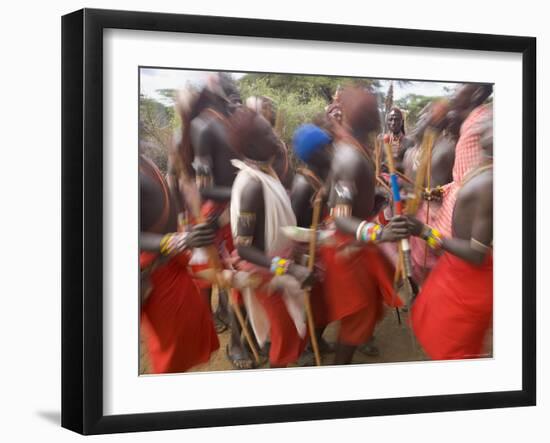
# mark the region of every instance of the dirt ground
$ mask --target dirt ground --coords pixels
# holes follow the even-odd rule
[[[427,359],[414,338],[408,325],[408,313],[401,311],[401,324],[399,324],[395,309],[387,308],[384,318],[380,321],[375,330],[373,343],[379,350],[379,356],[367,356],[360,348],[354,353],[353,364],[367,364],[391,362],[422,361]],[[206,364],[195,367],[190,371],[216,371],[235,370],[227,358],[225,350],[231,332],[227,330],[219,334],[220,348],[212,354],[210,361]],[[339,325],[336,321],[326,329],[323,336],[327,342],[332,343],[336,341]],[[140,364],[140,373],[149,373],[149,367],[145,347],[142,341],[140,348],[141,353]],[[334,353],[327,353],[322,355],[322,365],[332,365],[334,358]],[[311,354],[302,358],[298,365],[305,366],[313,363],[313,358]],[[216,296],[214,295],[212,304],[216,305]],[[261,367],[269,367],[267,363]]]
[[[401,312],[401,326],[398,322],[395,310],[388,309],[384,318],[378,325],[375,331],[374,343],[379,350],[379,355],[375,357],[369,356],[358,350],[354,354],[353,364],[366,364],[390,362],[399,362],[427,360],[419,346],[414,340],[407,323],[408,319],[407,313]],[[207,371],[234,370],[225,353],[225,349],[229,339],[229,330],[219,335],[220,343],[220,349],[213,354],[209,363],[193,370]],[[335,343],[339,326],[337,322],[328,327],[323,336],[328,343]],[[334,358],[334,353],[327,353],[322,355],[322,365],[332,365]],[[311,358],[304,358],[303,362],[307,363],[311,361]],[[262,367],[268,367],[267,363]]]

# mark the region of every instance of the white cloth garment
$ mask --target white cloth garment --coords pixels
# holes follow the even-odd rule
[[[233,184],[231,198],[230,213],[233,238],[237,237],[237,223],[240,211],[241,196],[244,189],[253,181],[258,181],[262,184],[265,212],[265,229],[264,236],[266,253],[271,257],[283,254],[291,245],[290,239],[286,238],[281,229],[285,226],[296,226],[296,220],[288,194],[278,179],[235,158],[231,163],[240,170]],[[304,337],[306,332],[305,311],[305,295],[298,282],[295,278],[289,275],[273,277],[268,286],[269,292],[281,291],[284,302],[300,336]],[[251,324],[259,345],[263,346],[269,335],[270,325],[267,315],[263,307],[254,295],[253,289],[245,288],[242,292],[245,305],[248,312]]]

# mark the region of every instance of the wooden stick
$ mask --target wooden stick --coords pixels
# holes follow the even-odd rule
[[[409,183],[410,184],[414,184],[412,180],[404,174],[400,172],[397,170],[395,170],[395,173],[401,178],[405,181]]]
[[[426,180],[426,187],[431,194],[431,178],[432,156],[432,152],[434,141],[434,135],[431,131],[426,135],[428,135],[427,146],[427,157]],[[423,266],[423,278],[426,278],[428,248],[428,244],[426,241],[425,246]],[[429,220],[430,208],[430,200],[427,200],[427,204],[426,213],[425,223],[428,224]]]
[[[388,184],[384,182],[384,181],[381,177],[377,176],[376,179],[376,180],[379,184],[382,187],[391,194],[391,189]]]
[[[191,212],[196,219],[198,223],[203,223],[206,221],[200,210],[200,194],[195,182],[187,174],[181,157],[177,154],[176,159],[177,186],[179,191],[179,180],[182,179],[187,185],[189,192],[195,194],[187,201],[191,203],[189,208]],[[257,364],[260,364],[259,354],[257,350],[241,311],[238,305],[229,294],[230,305],[234,312],[241,328],[245,335],[248,344],[253,354]],[[218,251],[213,244],[206,249],[210,266],[215,270],[216,279],[218,287],[222,287],[221,282],[222,281],[221,274],[223,267],[219,257]]]
[[[405,256],[405,250],[409,250],[409,245],[407,239],[403,239],[398,242],[398,249],[403,256],[404,257],[402,265],[402,271],[404,280],[409,276],[408,274],[410,271],[410,263],[407,263]],[[395,180],[396,176],[396,169],[393,160],[391,148],[389,144],[384,141],[384,145],[386,153],[387,161],[388,166],[390,174],[390,179]],[[400,215],[402,212],[399,201],[399,195],[395,193],[399,191],[394,191],[394,187],[392,184],[392,195],[394,199],[394,215]]]
[[[234,312],[241,328],[245,336],[247,343],[251,350],[258,365],[260,362],[259,354],[251,335],[239,306],[229,294],[230,305]],[[213,268],[216,274],[217,287],[223,287],[221,273],[223,271],[223,267],[219,257],[218,249],[213,244],[205,248],[207,254],[210,267]],[[204,223],[206,220],[204,216],[200,213],[200,198],[192,200],[197,202],[197,205],[191,209],[198,223]]]
[[[381,150],[379,138],[377,138],[375,142],[375,175],[378,180],[380,173]]]
[[[317,230],[320,216],[322,199],[319,191],[316,196],[314,203],[309,250],[308,268],[310,272],[313,272],[315,263],[315,258],[317,238]],[[315,357],[316,365],[321,367],[321,361],[315,328],[313,313],[310,300],[311,290],[307,290],[305,294],[305,303],[308,326],[311,341]]]
[[[252,337],[247,326],[246,320],[245,320],[238,304],[231,296],[231,294],[229,294],[230,305],[234,312],[236,316],[242,331],[244,334],[247,342],[253,354],[255,360],[258,365],[260,364],[260,357],[255,345]]]

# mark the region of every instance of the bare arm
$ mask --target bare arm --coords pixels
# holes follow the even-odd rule
[[[163,236],[162,234],[158,234],[145,232],[141,232],[139,239],[140,249],[145,250],[143,251],[158,252],[160,249],[160,243]]]
[[[353,158],[347,158],[343,156],[334,163],[333,174],[335,179],[333,183],[335,199],[334,204],[334,218],[337,229],[342,232],[356,237],[358,227],[363,223],[363,220],[352,215],[352,210],[354,205],[355,199],[359,197],[357,188],[354,183],[357,183],[357,177],[361,172],[357,166],[358,162],[353,163]],[[376,241],[382,242],[387,241],[395,241],[408,235],[407,222],[406,218],[402,217],[394,217],[388,224],[381,229],[381,233]],[[374,195],[374,189],[370,190],[366,189],[360,192],[370,192]],[[365,198],[364,194],[360,198]],[[365,223],[365,228],[368,228]]]
[[[166,255],[174,255],[182,252],[186,249],[192,248],[203,247],[213,244],[215,233],[213,223],[204,223],[194,226],[192,230],[185,233],[176,232],[174,233],[160,234],[148,232],[140,232],[139,242],[141,250],[153,252],[160,252]]]
[[[259,239],[255,238],[257,223],[257,215],[264,208],[264,203],[262,187],[260,181],[251,181],[244,189],[241,195],[240,208],[237,224],[237,235],[235,242],[239,256],[243,259],[259,266],[266,268],[270,268],[271,264],[271,259],[260,249],[256,245]]]
[[[263,212],[264,202],[262,187],[260,182],[255,181],[246,186],[241,196],[240,212],[237,223],[237,236],[235,240],[238,253],[241,258],[264,268],[270,269],[272,264],[272,258],[267,255],[263,250],[256,246],[259,240],[254,237],[258,235],[256,227],[257,227],[256,213]],[[288,268],[288,273],[296,278],[303,286],[312,284],[313,274],[305,267],[291,262]]]
[[[231,197],[231,187],[227,187],[215,186],[213,171],[213,148],[214,144],[218,142],[214,128],[211,125],[193,121],[192,126],[192,132],[194,155],[193,167],[195,168],[197,182],[202,198],[218,201],[228,201]]]
[[[393,242],[409,236],[409,231],[407,225],[407,218],[404,216],[396,216],[391,219],[389,223],[382,228],[381,236],[377,242]],[[335,223],[338,230],[355,236],[360,224],[364,221],[351,215],[350,217],[339,217],[335,219]]]
[[[450,238],[443,238],[439,240],[442,249],[464,260],[477,265],[482,264],[490,248],[493,232],[493,218],[492,209],[493,205],[492,188],[492,180],[488,180],[479,190],[478,195],[477,205],[472,226],[470,239],[463,239],[454,237]],[[413,235],[427,237],[428,227],[415,218],[409,216],[409,230]]]

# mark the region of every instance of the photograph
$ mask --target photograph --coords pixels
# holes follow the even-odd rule
[[[493,83],[484,82],[317,75],[280,72],[235,72],[168,66],[138,66],[138,110],[139,224],[139,364],[139,376],[222,371],[246,371],[348,365],[374,365],[408,362],[493,359]]]

